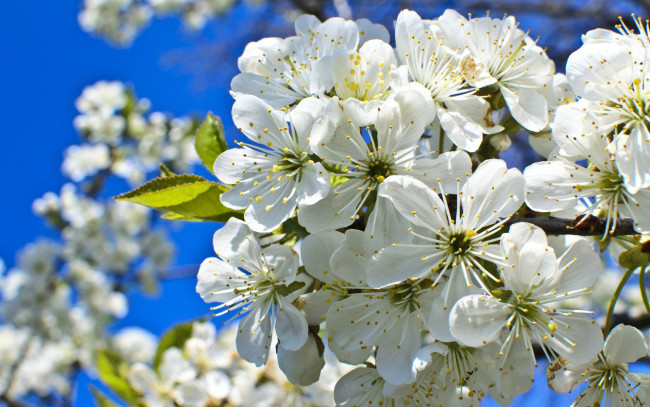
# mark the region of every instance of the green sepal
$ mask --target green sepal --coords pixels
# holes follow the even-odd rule
[[[188,322],[177,325],[164,332],[160,339],[154,358],[153,365],[155,371],[157,371],[161,363],[164,352],[170,348],[175,347],[182,350],[186,341],[192,337],[193,327],[195,321]]]
[[[641,267],[646,267],[650,265],[650,256],[646,253],[643,252],[641,246],[635,246],[631,248],[620,254],[618,261],[621,266],[626,269],[635,269]]]
[[[227,186],[209,181],[197,175],[185,174],[183,175],[174,175],[156,178],[127,193],[117,196],[115,200],[137,203],[166,213],[168,219],[202,221],[226,222],[231,217],[243,218],[243,212],[227,208],[220,202],[220,195],[228,190]]]
[[[305,286],[305,282],[301,281],[294,281],[287,286],[287,285],[280,285],[276,286],[276,289],[277,293],[283,296],[287,296],[292,293],[304,287]]]
[[[131,404],[135,402],[138,398],[136,391],[131,386],[128,380],[129,370],[129,364],[115,351],[108,349],[98,349],[96,359],[97,371],[101,381],[123,400]]]
[[[210,112],[197,131],[195,137],[195,147],[196,151],[206,168],[211,172],[213,172],[214,163],[217,157],[228,148],[223,127],[221,120]]]
[[[160,166],[160,177],[167,177],[177,175],[171,171],[165,164],[161,163]]]

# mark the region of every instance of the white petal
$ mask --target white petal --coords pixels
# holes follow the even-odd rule
[[[650,186],[650,134],[644,125],[638,125],[633,128],[631,135],[620,134],[615,137],[616,149],[616,164],[621,174],[623,175],[626,187],[632,193],[636,193],[642,188],[646,188]]]
[[[295,20],[294,25],[295,31],[297,35],[304,37],[307,39],[311,39],[315,32],[318,28],[317,27],[321,24],[320,20],[316,17],[312,15],[307,14],[303,14]]]
[[[298,205],[310,205],[315,203],[327,196],[330,188],[330,179],[328,171],[323,166],[321,163],[317,163],[310,165],[308,165],[301,170],[300,177],[301,175],[300,181],[297,183],[296,198]]]
[[[324,315],[327,313],[333,301],[337,300],[337,296],[326,290],[320,290],[300,298],[305,299],[306,304],[302,310],[305,313],[305,317],[308,325],[320,325],[325,319]]]
[[[331,231],[318,234],[311,234],[304,239],[300,247],[301,257],[304,266],[307,272],[312,276],[322,281],[332,281],[331,275],[327,276],[331,272],[330,259],[335,250],[339,248],[344,237],[342,233],[335,231]]]
[[[182,383],[175,388],[173,393],[174,399],[179,405],[190,407],[199,407],[203,406],[207,398],[207,394],[202,383],[198,381],[191,381],[193,382]]]
[[[590,318],[583,315],[574,315],[570,316],[560,315],[555,315],[552,320],[556,324],[557,328],[552,338],[549,339],[550,344],[555,351],[572,363],[579,364],[585,364],[595,359],[596,355],[602,350],[604,341],[600,327],[595,321]],[[571,343],[567,343],[566,339],[562,338],[567,338]]]
[[[149,367],[144,364],[140,363],[136,363],[130,368],[129,375],[129,382],[134,389],[140,393],[144,394],[152,392],[154,388],[155,383],[158,381],[155,374]]]
[[[584,240],[578,240],[572,244],[568,250],[558,259],[557,264],[558,273],[552,284],[555,290],[562,292],[568,292],[576,290],[588,290],[604,272],[600,257],[597,252],[593,250],[592,243]]]
[[[586,366],[580,369],[579,366],[567,365],[569,366],[563,366],[557,361],[553,361],[548,366],[546,375],[549,388],[558,393],[566,393],[572,391],[579,383],[584,381],[583,371],[585,370]]]
[[[368,360],[373,351],[373,347],[368,347],[364,349],[359,348],[352,350],[345,350],[338,345],[333,339],[328,342],[328,348],[335,354],[337,359],[342,362],[351,365],[358,365],[363,363]]]
[[[234,97],[238,99],[245,96],[254,95],[260,97],[273,108],[279,109],[285,106],[291,105],[300,99],[301,95],[286,88],[279,81],[273,80],[269,80],[266,76],[244,72],[235,76],[231,82],[231,87]]]
[[[379,187],[378,194],[391,200],[400,214],[412,223],[436,231],[447,226],[445,210],[445,205],[435,192],[434,192],[422,182],[411,177],[403,176],[390,176]]]
[[[411,169],[413,173],[413,177],[420,180],[433,189],[437,188],[439,181],[446,193],[455,193],[458,187],[458,178],[463,183],[471,172],[472,164],[471,159],[467,153],[463,151],[456,151],[441,154],[436,159],[422,158],[417,159]]]
[[[224,399],[228,397],[232,388],[231,384],[230,379],[224,372],[218,370],[214,370],[205,373],[203,375],[206,381],[206,388],[207,392],[211,398]]]
[[[235,218],[231,218],[222,228],[216,231],[213,237],[213,246],[216,254],[225,261],[230,262],[235,266],[243,266],[245,269],[249,263],[257,268],[261,268],[261,264],[259,261],[259,256],[260,248],[253,233],[245,222]]]
[[[303,386],[308,386],[318,381],[321,371],[325,364],[325,361],[322,354],[313,335],[309,335],[303,346],[296,350],[292,351],[288,350],[280,344],[277,352],[278,364],[280,368],[290,382],[296,385]]]
[[[645,337],[637,328],[630,326],[619,324],[609,334],[603,350],[609,364],[632,363],[643,357],[647,356],[648,348]]]
[[[226,302],[236,297],[233,291],[233,281],[228,277],[241,277],[243,274],[233,267],[217,258],[206,258],[201,265],[197,277],[197,282],[196,291],[206,303],[217,302]]]
[[[282,301],[281,305],[278,306],[277,311],[276,331],[281,345],[288,350],[297,350],[304,344],[307,338],[308,328],[305,318],[297,308],[288,302]]]
[[[574,207],[579,198],[576,194],[576,189],[573,187],[582,181],[573,175],[581,171],[575,169],[579,165],[567,162],[563,160],[559,161],[547,161],[534,163],[527,167],[524,172],[524,176],[527,185],[526,202],[532,210],[545,212],[547,211],[552,212],[569,209]],[[575,179],[575,184],[568,184],[567,179]]]
[[[496,339],[501,331],[505,326],[508,318],[512,313],[509,306],[498,301],[492,297],[484,295],[470,295],[460,299],[453,307],[450,316],[450,323],[451,331],[456,339],[468,346],[480,347]]]
[[[364,232],[357,230],[351,229],[346,231],[344,238],[339,247],[334,251],[330,260],[331,268],[337,278],[345,280],[354,285],[363,286],[366,284],[366,265],[372,253],[368,253],[365,247],[368,237]]]
[[[272,333],[272,329],[268,306],[264,304],[253,304],[253,309],[240,321],[236,341],[237,351],[243,359],[254,364],[259,367],[266,364],[271,343]]]
[[[502,85],[500,88],[505,100],[512,115],[518,123],[530,131],[537,132],[544,130],[549,123],[548,108],[548,104],[542,93],[534,89],[530,89],[522,87],[507,87]]]
[[[511,226],[509,232],[503,235],[501,241],[501,246],[506,257],[515,267],[504,267],[503,276],[508,288],[519,294],[525,294],[529,287],[538,285],[545,279],[556,271],[556,257],[553,249],[548,246],[545,233],[541,228],[524,222],[520,222]]]
[[[588,99],[598,101],[602,99],[616,99],[621,96],[623,92],[627,91],[627,86],[631,85],[633,67],[632,58],[624,47],[617,44],[607,43],[587,43],[570,55],[567,61],[566,75],[573,90],[579,95]]]
[[[448,137],[460,148],[467,151],[472,152],[476,151],[481,144],[483,136],[483,129],[478,125],[469,119],[465,112],[450,111],[440,106],[436,105],[436,111],[442,127]]]
[[[369,390],[368,385],[374,383],[379,379],[379,375],[376,369],[367,367],[359,367],[349,372],[339,379],[334,390],[334,398],[337,404],[345,406],[350,405],[360,398],[360,395]]]
[[[295,280],[300,260],[299,255],[291,248],[285,245],[277,244],[272,244],[261,251],[261,257],[265,259],[266,264],[276,280],[284,284],[289,284]]]
[[[431,273],[440,263],[446,257],[438,254],[440,251],[436,246],[430,245],[424,245],[416,247],[409,245],[407,248],[397,244],[393,247],[392,245],[381,250],[369,260],[367,267],[367,284],[374,288],[380,288],[412,278],[419,278]]]
[[[386,381],[394,385],[411,384],[415,379],[415,369],[413,369],[413,363],[415,355],[420,348],[422,343],[420,333],[422,322],[417,313],[410,313],[402,316],[400,324],[395,326],[391,332],[383,334],[381,342],[378,346],[376,360],[378,372]]]
[[[469,85],[478,89],[491,85],[497,82],[497,79],[491,76],[488,69],[477,59],[476,59],[466,51],[463,55],[460,65],[461,73]]]
[[[383,41],[387,43],[390,42],[390,35],[388,30],[385,26],[381,24],[373,23],[369,20],[365,18],[355,20],[359,30],[360,41],[359,45],[361,46],[367,41],[374,39],[378,39]]]
[[[476,228],[492,224],[499,218],[505,218],[515,213],[524,201],[525,193],[525,181],[523,175],[516,169],[507,169],[505,161],[494,159],[490,159],[481,163],[475,172],[467,181],[463,187],[461,201],[467,223]]]
[[[215,161],[213,169],[215,174],[220,181],[229,184],[234,184],[240,180],[249,179],[242,170],[247,170],[255,165],[252,163],[262,162],[267,160],[263,154],[247,148],[233,148],[225,151],[219,155]]]
[[[329,230],[334,230],[351,224],[362,196],[357,189],[362,183],[360,180],[352,179],[347,181],[330,191],[328,196],[313,205],[304,205],[299,207],[298,214],[298,221],[302,225],[311,233],[318,233]]]
[[[500,396],[506,399],[510,399],[526,392],[531,388],[534,377],[534,367],[535,361],[530,352],[525,348],[525,344],[523,340],[514,340],[510,349],[502,370],[498,370],[496,375],[497,379],[497,387],[496,391],[499,392]]]

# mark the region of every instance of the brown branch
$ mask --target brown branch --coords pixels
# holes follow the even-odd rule
[[[590,216],[583,221],[557,218],[553,217],[519,218],[513,218],[507,221],[505,225],[509,226],[516,223],[525,222],[535,225],[543,229],[547,234],[554,235],[569,235],[592,236],[602,236],[607,235],[614,236],[635,235],[639,233],[634,230],[633,219],[618,219],[613,233],[606,233],[607,220]]]
[[[326,0],[291,0],[291,3],[299,10],[306,14],[311,14],[315,16],[322,21],[324,20],[323,7]]]

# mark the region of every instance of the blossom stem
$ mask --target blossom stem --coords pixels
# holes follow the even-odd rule
[[[617,301],[626,283],[629,279],[633,273],[636,268],[629,268],[626,272],[616,289],[611,299],[607,313],[605,327],[605,332],[607,335],[611,331],[612,323],[612,318],[614,309]]]
[[[639,286],[643,303],[647,313],[650,314],[650,303],[648,300],[648,296],[646,287],[645,282],[645,273],[647,266],[645,266],[641,268],[639,278]]]

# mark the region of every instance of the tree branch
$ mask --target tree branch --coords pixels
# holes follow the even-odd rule
[[[325,19],[323,13],[323,8],[325,1],[323,0],[291,0],[295,7],[304,13],[308,14],[312,14],[322,21]]]
[[[516,223],[525,222],[535,225],[543,229],[547,234],[554,235],[565,235],[596,236],[603,236],[605,235],[614,236],[635,235],[639,233],[634,230],[632,219],[618,219],[613,233],[606,233],[606,230],[612,226],[607,224],[607,219],[590,216],[585,219],[580,218],[573,220],[550,217],[518,218],[513,218],[504,223],[508,226]]]

